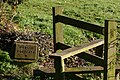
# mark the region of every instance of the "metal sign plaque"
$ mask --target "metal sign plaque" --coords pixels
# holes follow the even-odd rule
[[[38,56],[38,43],[34,41],[16,41],[15,44],[16,45],[15,50],[15,59],[21,59],[24,60],[22,59],[27,60],[36,60]]]

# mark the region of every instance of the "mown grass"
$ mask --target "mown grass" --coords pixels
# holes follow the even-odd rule
[[[63,6],[64,10],[64,15],[65,15],[72,18],[80,20],[91,23],[99,25],[104,26],[104,21],[107,19],[112,19],[119,20],[120,18],[120,11],[119,7],[120,7],[119,3],[120,1],[118,0],[29,0],[23,3],[24,4],[19,5],[18,10],[20,18],[19,19],[22,30],[24,28],[22,27],[29,29],[29,30],[40,31],[44,33],[52,35],[53,34],[52,31],[53,30],[52,23],[52,7],[57,6]],[[88,40],[88,38],[93,38],[94,36],[94,34],[90,32],[82,30],[82,31],[78,29],[71,27],[65,25],[64,32],[65,39],[65,43],[66,43],[70,45],[74,45],[81,44],[83,42],[89,41]],[[97,35],[97,39],[98,38],[101,36]],[[95,35],[96,37],[96,34]]]

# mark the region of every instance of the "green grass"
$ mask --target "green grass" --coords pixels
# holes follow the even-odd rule
[[[80,20],[91,23],[96,24],[102,26],[104,26],[104,21],[107,19],[112,19],[119,20],[120,18],[120,4],[119,6],[120,1],[118,0],[29,0],[23,3],[24,4],[19,5],[17,10],[19,13],[20,18],[19,18],[21,29],[25,28],[36,31],[40,31],[44,33],[52,35],[53,30],[52,23],[52,7],[57,6],[63,6],[64,10],[64,15],[65,15],[72,18]],[[92,33],[87,31],[81,30],[71,27],[67,25],[65,25],[64,31],[65,43],[69,44],[70,45],[75,45],[80,44],[87,41],[89,37],[91,38],[95,35]],[[101,36],[97,35],[97,39],[98,38]]]

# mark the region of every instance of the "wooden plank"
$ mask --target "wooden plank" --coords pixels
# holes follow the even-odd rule
[[[57,47],[57,51],[59,49],[64,50],[70,48],[71,48],[71,47],[62,43],[58,42],[56,45]]]
[[[91,31],[96,33],[103,34],[104,29],[105,28],[94,24],[92,24],[82,21],[77,20],[67,17],[60,15],[58,15],[54,18],[56,18],[56,24],[58,22],[62,22],[62,23],[70,25],[75,27],[80,28]]]
[[[77,73],[87,73],[85,72],[90,73],[88,72],[92,73],[93,72],[94,73],[98,71],[99,73],[99,71],[103,72],[104,68],[100,66],[87,66],[83,67],[85,66],[81,67],[83,66],[79,67],[67,68],[66,67],[64,72],[67,73],[71,72],[69,73],[74,73],[79,74]],[[45,74],[55,74],[55,68],[53,68],[43,67],[37,70],[33,70],[36,72],[38,72],[34,74],[38,75],[36,74],[38,73],[39,75],[39,71],[44,73]],[[120,66],[116,66],[116,71],[120,71]],[[89,72],[89,70],[90,70],[90,71]],[[82,71],[83,72],[81,72],[81,71]]]
[[[63,10],[61,6],[56,6],[58,7],[54,7],[52,8],[53,14],[53,31],[54,45],[54,52],[56,52],[57,48],[56,47],[56,43],[60,42],[63,43],[64,42],[63,39],[63,28],[62,23],[58,22],[57,24],[56,21],[56,17],[54,16],[59,15],[61,15]]]
[[[99,72],[97,73],[103,72],[103,67],[99,66],[87,66],[85,67],[77,67],[73,68],[75,67],[71,68],[67,68],[65,69],[65,73],[66,73],[73,74],[71,73],[77,74],[90,73],[95,73]]]
[[[85,59],[85,60],[95,64],[98,66],[102,66],[103,67],[104,66],[103,62],[104,64],[104,59],[100,57],[93,54],[88,53],[84,52],[83,52],[78,55],[78,56],[83,59]]]
[[[52,58],[59,56],[57,57],[62,57],[62,59],[64,59],[74,55],[77,55],[79,53],[84,52],[88,50],[98,46],[104,44],[104,41],[100,39],[99,40],[95,40],[91,42],[80,46],[67,49],[57,53],[49,55],[51,56],[49,57],[54,57]]]
[[[60,57],[56,57],[55,59],[54,57],[54,61],[55,73],[56,71],[55,76],[55,80],[65,80],[65,76],[63,72],[65,71],[64,64],[64,60]]]
[[[91,73],[104,73],[104,67],[98,66],[87,66],[83,67],[77,67],[69,68],[65,68],[65,73],[78,74]],[[120,66],[116,66],[115,69],[117,72],[120,71]]]
[[[88,66],[82,67],[83,66],[79,67],[67,68],[65,68],[65,70],[66,71],[62,72],[66,74],[64,75],[69,74],[67,75],[72,74],[80,74],[93,73],[103,73],[104,72],[104,68],[100,66]],[[55,76],[55,68],[42,67],[42,68],[35,70],[34,71],[34,76],[40,76],[41,74],[41,73],[45,75],[51,76]],[[116,72],[119,72],[120,70],[120,66],[116,66]]]
[[[62,72],[64,73],[68,74],[66,73],[75,74],[89,73],[98,73],[96,72],[100,73],[98,72],[103,72],[103,67],[99,66],[90,66],[82,67],[83,66],[79,67],[67,68],[64,68],[66,69]],[[40,73],[47,74],[55,75],[56,74],[55,71],[56,73],[55,68],[52,68],[44,67],[39,70],[34,70],[34,75],[40,75]]]
[[[104,61],[105,59],[104,64],[104,80],[115,80],[115,69],[116,63],[115,65],[116,61],[116,34],[117,30],[116,29],[117,25],[115,21],[111,20],[106,20],[105,23],[105,33],[104,31],[105,35],[104,34],[105,38],[104,37],[105,40],[104,56]]]

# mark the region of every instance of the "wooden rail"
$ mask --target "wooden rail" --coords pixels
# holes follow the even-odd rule
[[[93,73],[104,73],[104,67],[98,66],[88,66],[84,67],[77,67],[69,68],[65,68],[65,69],[64,73],[67,74],[80,74]],[[48,76],[54,76],[55,78],[55,68],[52,68],[44,67],[42,68],[40,69],[42,70],[37,69],[39,70],[34,70],[34,75],[37,76],[41,75],[41,73]],[[116,69],[116,72],[120,71],[120,66],[116,66],[115,71]]]
[[[58,16],[55,16],[56,20],[56,23],[60,22],[66,24],[77,27],[77,28],[81,28],[87,30],[97,33],[102,34],[104,34],[104,27],[103,27],[93,24],[82,21],[77,20],[64,16],[60,15],[56,15]]]
[[[104,58],[98,56],[90,53],[83,52],[77,55],[78,56],[83,59],[92,63],[93,63],[98,66],[102,66],[103,68],[104,64],[103,65],[104,61]]]

